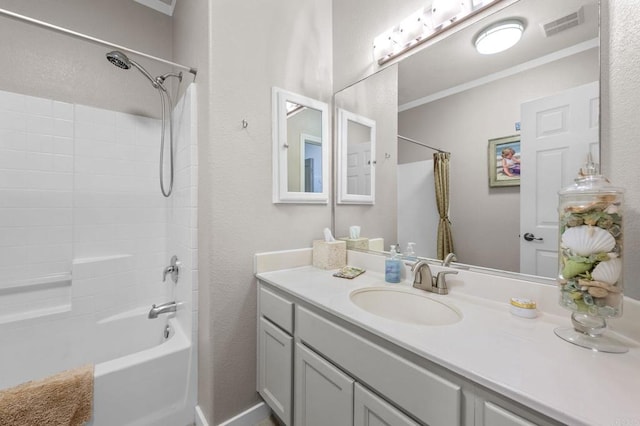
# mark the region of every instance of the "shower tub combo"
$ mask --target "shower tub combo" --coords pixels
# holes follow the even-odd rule
[[[3,205],[0,247],[9,256],[0,262],[4,274],[0,284],[0,390],[89,364],[95,366],[92,426],[184,426],[193,424],[196,404],[196,352],[194,348],[196,292],[193,259],[197,258],[195,211],[197,165],[195,84],[188,85],[174,106],[163,83],[168,76],[179,82],[181,74],[169,73],[151,79],[162,96],[162,120],[51,99],[49,93],[25,94],[0,86],[0,149]],[[162,269],[172,254],[184,261],[179,283],[161,282]],[[161,303],[176,299],[176,313],[164,308],[155,318],[148,317],[153,303]],[[157,153],[166,154],[159,167],[161,192],[155,182],[158,176]],[[164,147],[165,121],[169,129]],[[119,52],[121,62],[129,59]],[[39,161],[18,161],[28,157]]]
[[[123,426],[162,425],[171,426],[192,424],[194,415],[194,402],[189,388],[195,375],[190,339],[174,314],[161,316],[153,320],[147,319],[149,307],[141,307],[106,318],[88,326],[72,325],[65,319],[51,321],[51,327],[44,326],[33,328],[26,334],[22,328],[5,333],[0,359],[1,365],[15,367],[10,369],[4,369],[0,382],[0,390],[80,365],[94,363],[94,397],[93,418],[88,424],[92,426]],[[71,328],[80,327],[91,331],[89,336],[77,337],[73,343],[67,342],[72,353],[57,350],[59,337],[47,329],[65,325]]]
[[[196,370],[196,355],[189,330],[192,312],[188,303],[178,302],[176,311],[150,316],[151,305],[139,306],[106,316],[92,310],[99,299],[105,299],[102,290],[109,284],[118,291],[115,283],[126,282],[136,271],[126,271],[133,261],[131,256],[118,256],[110,258],[92,259],[74,262],[74,281],[68,277],[20,285],[20,289],[0,288],[0,301],[5,297],[12,298],[13,305],[26,294],[42,293],[43,300],[33,300],[31,311],[22,310],[21,314],[0,315],[0,334],[2,338],[0,349],[0,365],[4,366],[0,379],[0,390],[12,387],[31,380],[40,380],[56,373],[89,364],[94,364],[94,383],[93,416],[88,426],[184,426],[192,424],[194,419]],[[55,300],[68,302],[56,305],[51,303]]]
[[[195,77],[197,70],[0,8],[0,33],[30,43],[14,50],[16,66],[26,65],[0,84],[0,195],[2,202],[0,278],[0,390],[89,364],[94,364],[93,416],[89,426],[186,426],[194,423],[197,369],[195,344],[197,295],[193,259],[197,259],[196,224],[197,163],[195,83],[183,81],[183,77]],[[162,269],[173,254],[182,260],[180,282],[161,282]],[[136,68],[142,75],[139,88],[102,81],[118,82],[119,72],[103,59],[122,69]],[[177,300],[177,311],[158,309],[158,316],[148,315],[153,304]],[[62,62],[70,50],[94,59],[79,66],[77,57],[68,63]],[[147,91],[157,89],[162,105],[147,106]],[[44,70],[53,71],[35,85],[31,76]],[[95,84],[81,79],[90,74],[108,76]],[[33,62],[41,56],[45,62]]]

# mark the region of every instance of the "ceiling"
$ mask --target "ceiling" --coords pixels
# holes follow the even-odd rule
[[[496,73],[590,40],[597,40],[599,33],[599,19],[598,0],[521,0],[488,17],[402,60],[399,64],[399,106],[412,102],[409,106],[428,101],[422,99],[450,88],[468,83],[490,74]],[[525,23],[525,30],[520,42],[509,50],[493,55],[482,55],[477,53],[473,45],[473,40],[480,30],[498,21],[517,17]],[[540,25],[575,12],[584,6],[584,23],[546,38]]]

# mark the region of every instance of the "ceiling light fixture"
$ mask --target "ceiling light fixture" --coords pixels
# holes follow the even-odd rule
[[[511,19],[498,22],[482,30],[474,40],[474,44],[478,53],[487,55],[498,53],[507,50],[519,42],[524,30],[524,23],[517,19]]]
[[[457,25],[501,0],[429,0],[430,5],[421,8],[397,24],[380,34],[374,39],[373,48],[374,61],[381,65],[427,41],[444,32],[449,31],[451,27]],[[135,0],[139,1],[149,1],[147,0]]]

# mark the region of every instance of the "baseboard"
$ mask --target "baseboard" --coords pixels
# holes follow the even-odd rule
[[[263,402],[261,402],[239,414],[227,420],[218,426],[254,426],[261,421],[267,418],[270,414],[270,410],[268,406]],[[204,423],[203,425],[205,426],[208,424]],[[195,425],[198,425],[197,421]]]
[[[196,405],[195,410],[195,426],[209,426],[209,424],[204,414],[199,406],[200,405]]]

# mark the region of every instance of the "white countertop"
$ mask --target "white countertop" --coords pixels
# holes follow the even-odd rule
[[[551,312],[541,310],[536,319],[527,319],[511,315],[507,298],[503,301],[496,301],[471,295],[464,288],[478,289],[468,282],[474,275],[461,270],[460,277],[452,275],[449,295],[438,295],[413,289],[408,281],[397,284],[384,283],[384,275],[370,270],[353,280],[334,278],[332,272],[305,266],[286,270],[258,273],[258,278],[292,295],[476,382],[557,420],[572,425],[627,425],[640,426],[640,345],[629,340],[631,348],[627,354],[612,354],[596,352],[576,346],[558,338],[553,331],[558,326],[570,326],[570,312],[549,307]],[[350,301],[349,294],[357,288],[380,286],[400,286],[454,306],[463,314],[462,320],[451,325],[428,326],[412,325],[385,319],[366,312]],[[530,297],[532,290],[523,287],[519,294],[511,295]]]

